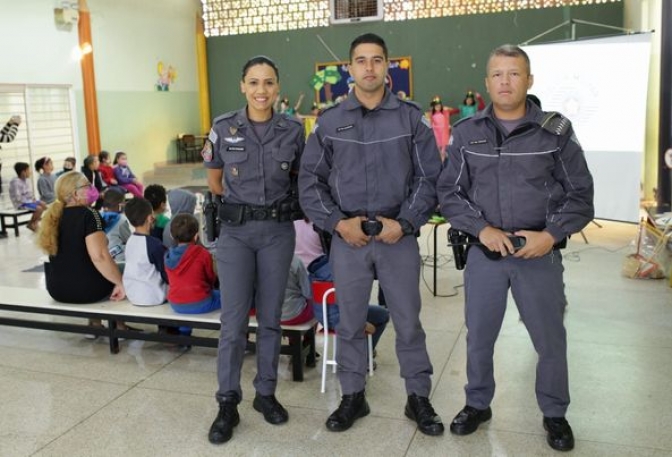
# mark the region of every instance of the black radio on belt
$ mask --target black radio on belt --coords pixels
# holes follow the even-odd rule
[[[376,220],[365,220],[361,222],[361,228],[364,234],[368,236],[376,236],[382,232],[383,226],[383,222]]]

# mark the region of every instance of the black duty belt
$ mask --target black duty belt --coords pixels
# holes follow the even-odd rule
[[[228,225],[235,226],[241,225],[248,221],[263,221],[270,220],[277,221],[279,213],[277,207],[258,206],[252,205],[228,203],[222,202],[218,210],[218,214],[220,221]]]

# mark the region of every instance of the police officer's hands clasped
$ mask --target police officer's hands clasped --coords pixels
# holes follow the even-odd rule
[[[362,216],[357,216],[350,218],[340,220],[335,227],[335,230],[346,243],[355,247],[362,247],[368,244],[371,237],[365,234],[362,230],[362,222],[366,220],[366,217]]]
[[[386,218],[381,216],[377,216],[376,220],[380,221],[383,225],[382,232],[375,237],[375,241],[380,241],[387,244],[394,244],[400,240],[404,236],[402,228],[400,224],[397,220],[393,219]]]
[[[523,247],[514,254],[514,257],[529,259],[541,257],[549,253],[553,248],[555,241],[552,235],[546,231],[541,231],[519,230],[514,233],[514,235],[524,237],[526,240],[525,246]]]
[[[503,258],[509,254],[514,254],[515,249],[509,237],[510,234],[499,229],[489,226],[482,229],[478,236],[480,243],[492,252],[499,252]]]

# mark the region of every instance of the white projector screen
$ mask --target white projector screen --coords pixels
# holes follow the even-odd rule
[[[568,117],[585,152],[586,158],[595,183],[595,218],[637,222],[639,218],[640,192],[645,135],[646,106],[650,53],[650,33],[578,41],[522,46],[530,58],[534,83],[529,92],[538,96],[545,111],[558,111]]]

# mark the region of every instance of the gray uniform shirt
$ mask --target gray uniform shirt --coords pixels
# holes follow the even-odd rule
[[[557,114],[554,120],[548,120],[545,113],[528,101],[526,114],[518,126],[508,135],[495,119],[490,105],[483,111],[456,124],[448,147],[447,164],[440,177],[437,187],[442,213],[454,227],[476,236],[488,225],[507,231],[526,230],[546,230],[558,241],[582,229],[593,217],[593,181],[582,150],[568,120]]]
[[[215,119],[202,153],[205,167],[215,169],[223,169],[224,200],[229,203],[270,206],[286,197],[289,193],[292,179],[296,179],[300,158],[303,151],[304,139],[303,127],[298,120],[280,114],[274,113],[263,139],[258,139],[244,109],[222,115]]]
[[[308,139],[299,177],[299,194],[302,208],[315,225],[332,233],[339,220],[356,215],[377,216],[406,219],[417,229],[424,224],[436,206],[435,184],[442,167],[431,125],[422,112],[414,103],[400,100],[386,88],[383,100],[374,110],[365,111],[353,93],[339,105],[325,111],[319,118],[313,132]]]

